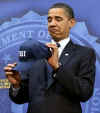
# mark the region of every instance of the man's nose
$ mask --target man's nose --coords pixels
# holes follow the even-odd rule
[[[50,26],[55,26],[56,25],[56,21],[54,19],[50,22]]]

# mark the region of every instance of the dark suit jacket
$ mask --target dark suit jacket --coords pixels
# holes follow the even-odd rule
[[[29,103],[28,109],[27,113],[82,113],[80,102],[82,101],[82,102],[86,101],[92,96],[93,92],[94,83],[95,77],[95,54],[93,50],[89,48],[74,44],[70,41],[63,51],[63,52],[59,60],[62,64],[61,66],[54,75],[53,77],[54,81],[52,82],[48,88],[47,87],[47,74],[46,70],[47,67],[44,59],[36,61],[32,66],[32,67],[28,73],[27,72],[28,79],[26,80],[22,80],[21,87],[17,95],[15,96],[12,95],[12,88],[10,88],[9,94],[11,98],[15,103],[20,104],[27,102]]]

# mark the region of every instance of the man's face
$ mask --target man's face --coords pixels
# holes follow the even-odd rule
[[[67,37],[68,37],[70,29],[73,25],[72,26],[73,22],[70,22],[73,20],[69,19],[69,18],[65,13],[64,9],[60,8],[53,8],[49,10],[48,15],[48,29],[49,33],[55,41],[59,41]]]

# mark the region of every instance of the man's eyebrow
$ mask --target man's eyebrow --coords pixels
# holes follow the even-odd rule
[[[55,16],[55,18],[63,18],[60,16]],[[51,18],[51,16],[48,16],[47,19]]]
[[[55,16],[55,18],[63,18],[60,16]]]

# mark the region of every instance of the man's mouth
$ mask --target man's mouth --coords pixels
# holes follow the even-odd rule
[[[56,33],[60,32],[56,29],[53,28],[48,30],[52,33]]]

